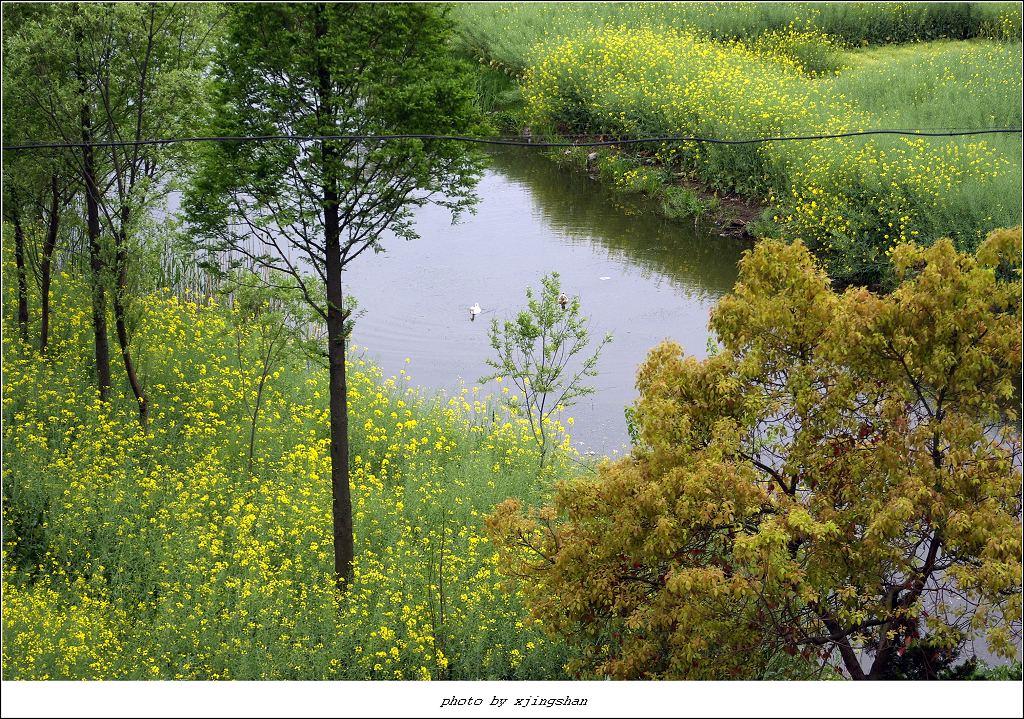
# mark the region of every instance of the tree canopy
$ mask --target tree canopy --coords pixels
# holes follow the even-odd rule
[[[295,135],[309,140],[273,142],[220,142],[207,146],[201,171],[186,201],[191,219],[208,248],[254,269],[286,272],[327,327],[335,563],[339,587],[351,575],[354,549],[349,479],[345,328],[351,308],[345,307],[342,282],[343,268],[368,250],[381,251],[383,234],[413,238],[412,210],[430,203],[450,209],[454,218],[471,204],[481,158],[459,142],[415,139],[381,142],[351,136],[411,134],[472,134],[481,122],[464,66],[450,53],[451,26],[442,9],[430,4],[382,4],[284,3],[232,5],[215,69],[217,92],[214,135],[241,137]]]
[[[138,144],[140,140],[180,136],[195,128],[205,97],[204,75],[215,13],[211,5],[180,3],[69,3],[61,4],[28,4],[5,15],[4,54],[4,97],[13,112],[4,111],[5,138],[23,141],[77,143],[81,146],[43,155],[14,153],[13,161],[4,160],[5,192],[17,198],[15,212],[24,198],[44,196],[37,218],[44,217],[49,227],[43,247],[40,276],[42,313],[40,347],[45,350],[47,340],[50,263],[57,238],[60,210],[71,202],[71,193],[82,193],[91,279],[96,373],[100,395],[106,400],[111,386],[107,323],[107,291],[110,284],[116,333],[125,371],[139,410],[141,425],[147,424],[147,398],[130,350],[129,265],[139,249],[138,235],[155,203],[168,195],[172,170],[180,171],[182,150],[178,145]]]
[[[472,133],[480,123],[464,68],[448,50],[450,23],[436,6],[411,4],[281,4],[239,4],[230,8],[225,36],[215,64],[217,95],[212,134],[231,137]],[[418,140],[379,142],[349,139],[333,141],[229,142],[206,145],[203,168],[187,198],[191,221],[202,231],[210,248],[227,249],[251,262],[301,275],[307,271],[322,280],[327,260],[324,232],[339,233],[342,265],[368,250],[382,250],[381,237],[386,231],[407,239],[415,236],[410,219],[415,208],[434,202],[458,213],[471,205],[480,158],[459,142]],[[332,212],[325,212],[325,203],[339,209],[338,228],[329,228]],[[327,307],[317,301],[324,319]]]

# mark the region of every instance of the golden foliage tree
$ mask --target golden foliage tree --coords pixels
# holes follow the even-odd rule
[[[885,297],[857,288],[838,295],[803,245],[764,242],[744,258],[735,291],[720,301],[710,321],[723,349],[704,360],[688,357],[671,341],[656,347],[637,373],[639,441],[629,457],[602,466],[596,475],[559,484],[551,506],[525,513],[514,499],[501,504],[487,522],[502,551],[502,568],[526,593],[532,612],[555,634],[574,638],[582,650],[573,667],[582,677],[705,679],[760,676],[783,652],[816,666],[838,660],[853,679],[894,677],[905,655],[917,655],[925,677],[958,655],[967,637],[984,636],[995,653],[1012,656],[1021,616],[1021,483],[1016,380],[1021,373],[1021,230],[994,231],[974,255],[958,253],[948,240],[927,248],[901,244],[892,255],[903,284]]]

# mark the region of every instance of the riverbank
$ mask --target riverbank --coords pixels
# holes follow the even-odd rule
[[[850,49],[849,42],[811,27],[788,27],[741,39],[717,40],[698,29],[635,16],[616,23],[574,9],[571,22],[551,22],[551,32],[538,33],[531,22],[541,15],[494,12],[492,23],[483,22],[479,6],[472,36],[476,54],[488,52],[488,32],[493,38],[494,61],[480,65],[490,82],[486,102],[505,131],[528,126],[535,137],[687,135],[741,139],[770,136],[834,133],[901,127],[932,130],[1020,126],[1020,35],[1007,31],[1001,40],[939,41]],[[801,239],[824,261],[836,283],[887,286],[893,282],[888,258],[893,246],[904,239],[928,243],[949,235],[962,250],[974,248],[991,228],[1020,223],[1019,187],[1022,179],[1019,135],[987,135],[967,138],[865,137],[741,146],[687,144],[598,153],[588,164],[610,187],[655,198],[666,217],[716,216],[719,226],[761,237]],[[584,168],[586,153],[572,151],[563,157]],[[501,87],[501,78],[513,76],[516,88]]]
[[[752,196],[745,197],[736,193],[720,193],[711,190],[701,182],[683,177],[672,177],[647,156],[604,148],[573,148],[565,150],[553,150],[546,155],[552,162],[601,181],[610,189],[621,194],[640,197],[650,202],[651,210],[670,220],[691,222],[706,234],[742,240],[752,240],[761,235],[767,207],[762,199]]]
[[[111,403],[98,401],[88,360],[92,350],[87,281],[62,273],[53,299],[54,331],[45,358],[19,339],[17,331],[5,331],[3,403],[4,489],[4,678],[8,680],[85,679],[349,679],[569,679],[566,664],[580,649],[545,632],[519,593],[498,573],[499,553],[484,529],[484,517],[509,496],[530,507],[545,503],[557,480],[591,475],[567,445],[558,447],[539,476],[537,448],[523,422],[504,418],[472,389],[450,398],[414,388],[404,374],[388,378],[356,351],[351,358],[348,389],[357,559],[353,583],[339,600],[332,575],[329,450],[326,414],[326,374],[299,343],[271,352],[262,319],[212,301],[158,292],[137,296],[136,353],[148,383],[152,424],[140,433],[133,404],[121,392]],[[821,678],[822,665],[780,652],[760,679]],[[964,677],[1019,678],[1019,667],[988,669],[968,665]],[[5,330],[14,330],[14,318],[5,315]]]
[[[353,584],[338,600],[332,570],[326,374],[300,342],[273,346],[274,317],[254,316],[213,301],[161,291],[135,297],[138,322],[133,346],[149,388],[151,425],[142,433],[126,391],[110,402],[98,401],[89,361],[92,351],[87,280],[62,273],[53,298],[53,335],[45,358],[20,340],[13,316],[5,316],[3,408],[4,484],[4,679],[569,679],[566,664],[580,648],[554,637],[527,615],[528,603],[497,571],[499,554],[484,528],[484,517],[508,497],[533,507],[548,502],[557,481],[593,475],[565,440],[539,476],[537,447],[523,423],[508,417],[472,387],[451,397],[415,388],[404,371],[389,377],[357,351],[351,356],[349,379],[350,444],[357,559]],[[805,679],[821,676],[822,665],[781,653],[760,678]],[[536,193],[548,202],[538,214],[550,215],[562,183],[554,172]],[[1019,668],[977,669],[971,664],[962,676],[1007,678]],[[506,164],[508,175],[524,177],[535,167]],[[707,242],[697,265],[716,254]]]

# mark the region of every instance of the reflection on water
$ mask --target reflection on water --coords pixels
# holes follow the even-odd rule
[[[575,417],[574,438],[579,446],[606,454],[628,442],[622,409],[635,398],[634,374],[649,348],[668,336],[699,357],[706,353],[708,313],[715,300],[732,287],[743,243],[697,233],[690,225],[667,222],[640,204],[625,204],[590,178],[559,168],[527,148],[493,154],[493,167],[480,182],[478,211],[453,227],[445,211],[426,207],[417,214],[416,227],[422,239],[407,242],[393,238],[384,242],[387,252],[355,262],[345,272],[345,283],[366,313],[356,324],[354,340],[391,375],[405,368],[415,383],[431,389],[457,390],[460,378],[469,385],[488,371],[484,361],[491,354],[487,334],[490,319],[507,317],[525,303],[524,290],[549,271],[559,271],[565,292],[579,297],[595,338],[609,331],[616,339],[605,348],[594,383],[598,393],[583,399],[566,414]],[[484,313],[471,322],[468,307],[478,302]]]
[[[737,276],[736,264],[739,252],[749,246],[745,243],[700,233],[689,223],[670,221],[657,214],[649,204],[617,195],[583,173],[562,170],[532,152],[505,151],[493,155],[493,169],[511,180],[527,185],[544,221],[571,243],[598,245],[606,250],[609,261],[629,265],[638,270],[644,279],[657,282],[668,280],[684,293],[704,294],[716,298],[731,288]]]

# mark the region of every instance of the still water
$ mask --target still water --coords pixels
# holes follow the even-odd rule
[[[711,306],[735,283],[738,259],[746,243],[697,232],[690,224],[664,221],[647,205],[624,202],[584,174],[562,169],[529,148],[494,152],[492,165],[479,183],[477,212],[452,225],[448,213],[436,207],[422,208],[415,217],[419,240],[385,240],[386,252],[354,262],[345,272],[346,291],[354,295],[364,313],[356,322],[352,340],[390,376],[406,369],[414,384],[435,391],[458,392],[461,380],[470,386],[490,370],[484,360],[492,354],[487,335],[491,319],[510,317],[525,304],[525,287],[538,287],[542,274],[558,271],[566,294],[579,297],[594,339],[610,332],[614,338],[601,354],[594,395],[584,397],[562,415],[574,417],[573,441],[579,449],[607,455],[629,444],[623,409],[635,399],[634,374],[650,348],[667,337],[679,342],[688,353],[705,357],[708,338],[707,321]],[[483,313],[471,322],[468,307],[478,302]]]

